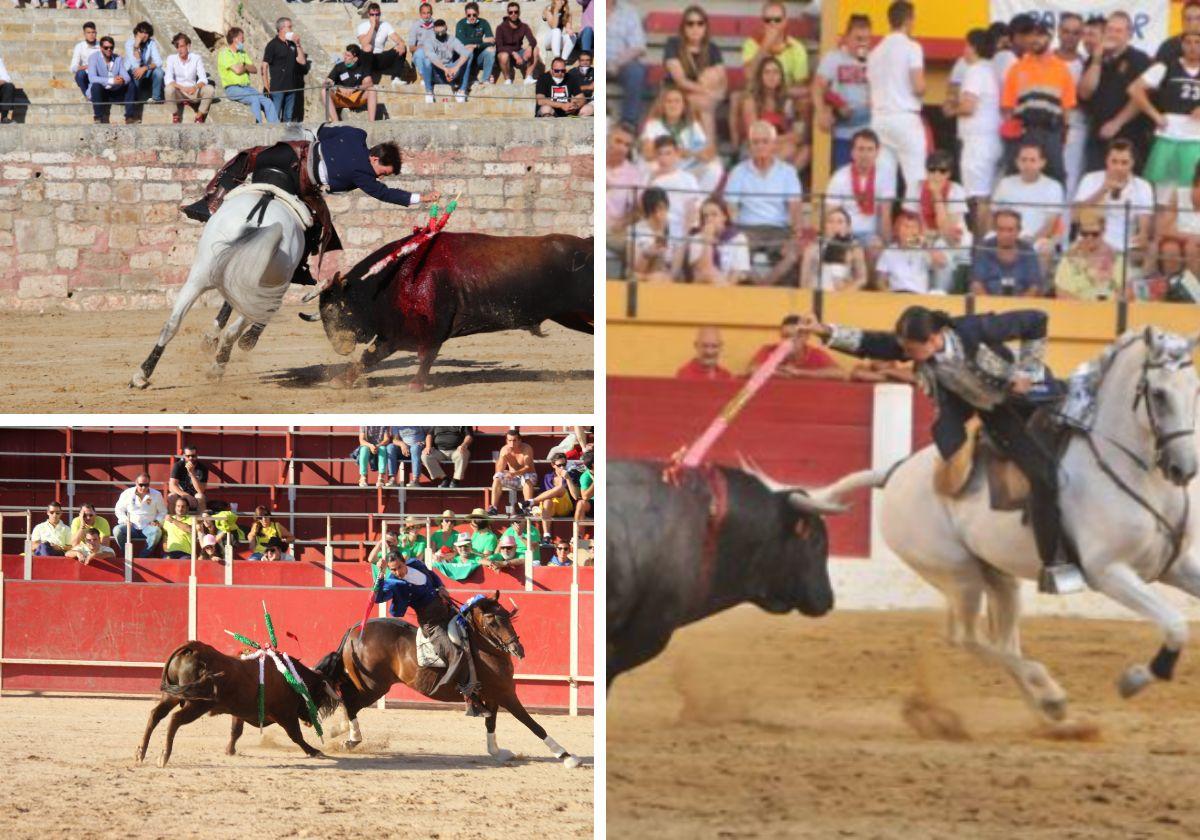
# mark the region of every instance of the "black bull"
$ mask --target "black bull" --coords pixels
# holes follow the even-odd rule
[[[368,275],[369,270],[401,243],[389,243],[362,260],[344,277],[336,280],[320,294],[320,317],[336,352],[347,356],[358,343],[373,342],[350,372],[352,378],[399,350],[416,350],[420,368],[412,387],[424,387],[430,369],[443,343],[451,338],[510,329],[536,330],[546,319],[591,335],[594,315],[593,239],[557,234],[535,237],[503,237],[472,233],[441,233],[412,253]],[[517,343],[513,356],[520,356],[521,347]]]
[[[834,598],[827,570],[828,548],[826,528],[814,500],[795,490],[770,490],[757,476],[731,468],[683,471],[678,485],[663,482],[661,463],[611,462],[607,474],[607,681],[652,659],[665,648],[675,629],[746,601],[778,614],[795,609],[813,618],[823,615],[833,608]]]

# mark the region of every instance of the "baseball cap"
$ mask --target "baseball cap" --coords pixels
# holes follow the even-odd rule
[[[455,542],[455,547],[462,546],[464,545],[469,546],[472,544],[470,535],[464,533],[460,533]]]
[[[216,535],[211,534],[206,534],[201,537],[200,543],[202,547],[216,546],[217,541]]]
[[[516,547],[516,542],[515,537],[511,534],[506,534],[499,540],[498,547]]]

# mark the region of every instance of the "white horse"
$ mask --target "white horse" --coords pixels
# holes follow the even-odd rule
[[[1200,481],[1192,482],[1200,458],[1195,441],[1197,396],[1200,384],[1191,360],[1200,336],[1191,340],[1150,328],[1124,334],[1098,362],[1092,429],[1073,433],[1059,465],[1060,498],[1063,532],[1077,548],[1086,584],[1155,623],[1164,639],[1151,664],[1129,666],[1117,680],[1121,696],[1130,697],[1157,679],[1168,681],[1189,633],[1185,616],[1149,584],[1158,581],[1200,597],[1200,559],[1193,539],[1200,521]],[[906,564],[943,593],[948,603],[950,642],[1008,670],[1034,708],[1054,720],[1066,715],[1066,694],[1043,665],[1022,655],[1018,631],[1020,608],[1019,579],[1037,580],[1041,567],[1031,528],[1023,522],[1022,513],[991,510],[986,479],[980,469],[960,496],[951,499],[934,493],[934,473],[940,458],[930,445],[895,466],[888,474],[865,471],[839,481],[843,492],[856,486],[882,486],[881,521],[883,539]],[[989,620],[986,638],[977,636],[977,620],[986,594]]]
[[[217,345],[215,358],[208,375],[210,379],[218,379],[223,375],[233,344],[250,324],[266,324],[280,307],[294,272],[305,255],[305,231],[312,223],[311,214],[299,199],[269,184],[245,184],[232,190],[206,225],[198,245],[192,269],[156,344],[131,381],[131,387],[146,388],[165,347],[175,335],[188,311],[203,292],[216,288],[237,314],[227,326],[217,322],[217,328],[224,326],[217,341],[206,335],[208,341]]]

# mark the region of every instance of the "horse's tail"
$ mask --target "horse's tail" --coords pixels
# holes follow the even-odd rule
[[[361,624],[356,624],[345,632],[336,649],[323,657],[314,665],[314,670],[319,673],[334,686],[340,686],[342,679],[347,676],[344,665],[343,650],[347,641],[351,635]]]
[[[876,488],[883,487],[892,471],[862,470],[845,476],[825,487],[810,491],[810,496],[817,501],[832,504],[840,504],[843,496],[854,491],[865,487]]]
[[[268,265],[279,249],[283,236],[283,227],[276,222],[262,227],[247,227],[216,255],[213,268],[214,276],[222,276],[226,278],[248,278],[250,282],[256,285],[266,272]]]

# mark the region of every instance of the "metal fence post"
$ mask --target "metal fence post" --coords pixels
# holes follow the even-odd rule
[[[27,509],[25,515],[24,566],[24,580],[32,580],[32,556],[33,552],[32,539],[32,511]]]
[[[324,553],[324,584],[326,588],[332,588],[333,584],[333,557],[332,534],[331,516],[326,514],[326,539]]]

